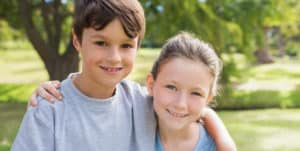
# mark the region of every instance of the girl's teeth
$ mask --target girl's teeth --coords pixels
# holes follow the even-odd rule
[[[168,110],[168,111],[172,116],[176,117],[180,117],[181,118],[185,116],[186,115],[174,112]]]

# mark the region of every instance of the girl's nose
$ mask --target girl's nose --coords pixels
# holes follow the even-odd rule
[[[183,93],[179,93],[177,97],[176,98],[175,104],[174,102],[176,108],[179,109],[185,109],[187,106],[187,95]]]

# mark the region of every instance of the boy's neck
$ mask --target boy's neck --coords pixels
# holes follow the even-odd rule
[[[116,86],[112,87],[105,86],[97,83],[82,76],[82,74],[79,74],[79,75],[73,78],[72,79],[72,80],[74,84],[77,88],[79,90],[85,95],[89,97],[101,99],[105,99],[113,96],[115,91]]]

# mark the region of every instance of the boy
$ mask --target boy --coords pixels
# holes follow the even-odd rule
[[[145,101],[146,96],[140,86],[129,81],[121,81],[128,75],[132,69],[138,48],[144,35],[145,25],[143,10],[139,2],[135,0],[83,0],[78,2],[75,11],[75,18],[73,28],[73,43],[82,58],[82,72],[73,79],[69,78],[63,81],[60,92],[64,95],[63,100],[52,105],[39,97],[39,106],[35,108],[29,108],[23,120],[16,138],[12,146],[12,151],[36,151],[40,150],[73,151],[80,151],[87,150],[94,151],[98,150],[105,151],[117,151],[154,150],[155,120],[150,101]]]

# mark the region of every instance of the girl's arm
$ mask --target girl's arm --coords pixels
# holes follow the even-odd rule
[[[217,146],[217,151],[236,151],[237,149],[233,139],[231,137],[224,124],[213,109],[209,108],[205,108],[204,113],[202,119],[206,128],[208,132],[212,137],[215,141]]]
[[[37,106],[37,96],[40,96],[46,100],[51,103],[54,103],[55,100],[61,100],[62,98],[61,94],[56,89],[60,87],[60,82],[58,81],[48,81],[41,84],[40,85],[32,94],[30,97],[28,104],[28,106]]]

